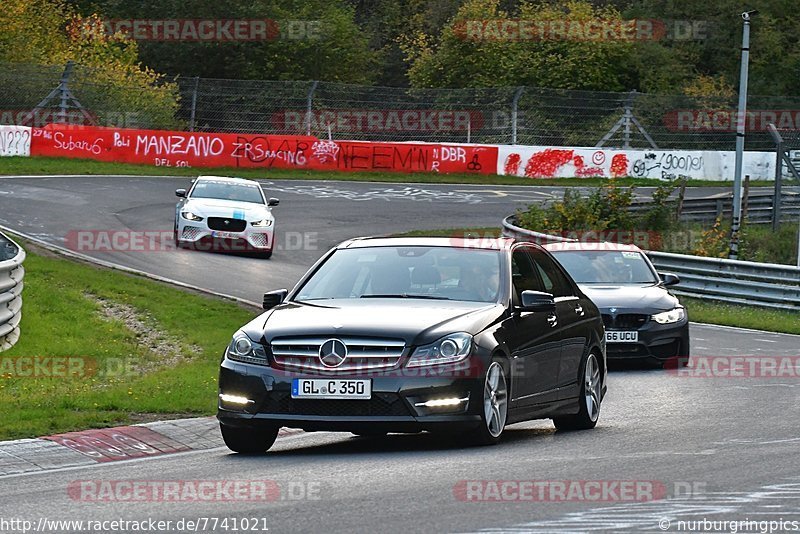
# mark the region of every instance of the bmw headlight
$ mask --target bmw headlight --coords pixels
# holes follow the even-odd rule
[[[193,221],[202,221],[204,217],[201,217],[189,211],[184,211],[182,212],[181,213],[182,217],[188,220]]]
[[[467,358],[471,350],[473,337],[469,333],[462,332],[452,334],[444,337],[431,344],[418,347],[412,354],[407,366],[412,367],[455,363],[463,360]]]
[[[269,227],[271,226],[273,221],[270,219],[262,219],[262,220],[250,222],[253,227]]]
[[[681,321],[686,317],[685,310],[682,306],[671,310],[652,315],[652,319],[659,324],[670,324],[675,323]]]
[[[247,363],[251,363],[261,365],[268,365],[267,355],[263,346],[259,343],[252,341],[243,331],[237,331],[234,335],[227,349],[227,357],[232,360]]]

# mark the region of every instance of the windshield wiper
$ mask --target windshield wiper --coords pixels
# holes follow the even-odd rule
[[[447,297],[431,295],[419,294],[364,294],[359,298],[415,298],[419,299],[440,300],[452,300]]]

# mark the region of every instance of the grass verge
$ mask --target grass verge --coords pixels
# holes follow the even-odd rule
[[[729,304],[721,302],[680,296],[681,301],[687,309],[691,321],[712,324],[782,333],[800,334],[800,313],[791,311]]]
[[[545,186],[597,186],[606,184],[608,180],[603,178],[578,178],[534,179],[510,176],[465,174],[365,172],[339,172],[306,170],[221,168],[213,169],[162,167],[66,158],[44,158],[8,157],[1,160],[0,175],[52,175],[56,174],[119,175],[194,176],[201,174],[229,175],[250,178],[291,180],[328,180],[403,183],[459,184]],[[615,183],[622,186],[658,186],[665,182],[656,179],[618,178]],[[730,186],[732,182],[701,180],[690,180],[687,186]],[[751,181],[751,186],[766,186],[772,182]]]
[[[20,341],[0,357],[0,440],[44,435],[79,429],[103,427],[180,416],[212,415],[215,409],[218,366],[221,353],[234,331],[254,316],[254,312],[231,302],[196,294],[143,278],[64,259],[23,242],[27,252],[23,313]],[[30,367],[31,358],[39,358],[40,368]],[[53,362],[67,363],[67,371],[60,370]],[[49,369],[58,376],[40,376]],[[32,370],[39,376],[24,376]]]

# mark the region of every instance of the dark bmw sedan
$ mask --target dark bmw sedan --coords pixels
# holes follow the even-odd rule
[[[390,432],[446,432],[465,443],[496,444],[508,424],[539,418],[551,418],[558,430],[587,429],[595,427],[606,388],[605,336],[599,311],[547,251],[538,245],[505,240],[457,240],[441,238],[364,238],[347,241],[332,249],[304,276],[292,291],[278,290],[264,296],[266,312],[237,331],[224,354],[220,369],[218,417],[226,446],[237,452],[264,452],[274,443],[280,427],[351,432],[361,435],[378,435]]]
[[[608,359],[636,359],[653,361],[662,365],[687,365],[689,358],[689,320],[685,309],[678,300],[667,288],[680,282],[675,274],[659,274],[645,254],[636,245],[605,243],[553,243],[545,246],[558,260],[599,308],[605,325]]]

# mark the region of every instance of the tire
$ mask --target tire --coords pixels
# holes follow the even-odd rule
[[[475,445],[494,445],[500,441],[507,420],[509,395],[508,390],[507,372],[502,360],[496,356],[491,362],[484,376],[482,392],[481,424],[467,434],[468,443]]]
[[[270,250],[258,253],[258,257],[262,259],[268,259],[272,257],[273,251],[271,248]]]
[[[232,427],[220,424],[220,427],[223,439],[227,447],[234,452],[248,454],[263,454],[273,445],[277,438],[280,427],[274,426],[254,428]]]
[[[579,398],[579,412],[574,415],[556,417],[552,419],[557,430],[562,431],[582,430],[594,428],[598,422],[602,397],[602,386],[600,366],[594,353],[589,353],[581,366],[582,372],[582,380]]]

